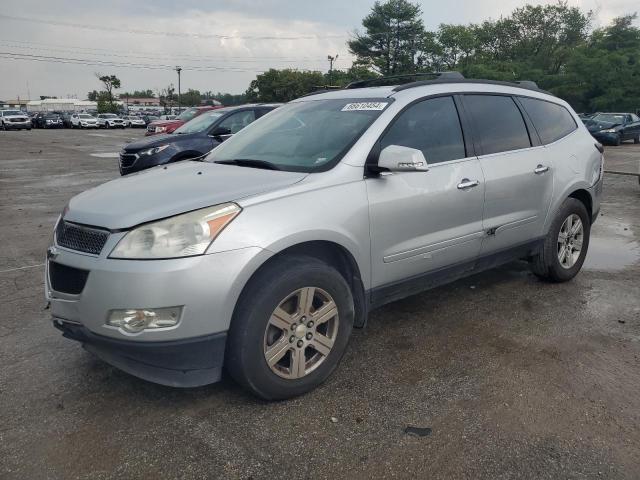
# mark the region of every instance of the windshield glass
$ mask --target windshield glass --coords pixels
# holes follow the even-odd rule
[[[85,119],[89,119],[94,118],[90,115],[86,114],[81,114],[77,116],[80,118]]]
[[[625,115],[619,114],[598,114],[591,119],[592,121],[599,122],[613,123],[616,124],[624,122]]]
[[[270,163],[282,170],[306,172],[325,169],[339,160],[392,100],[386,99],[355,99],[311,100],[287,104],[275,110],[258,120],[223,143],[212,151],[206,160],[213,162],[230,162],[236,160],[251,160]]]
[[[5,116],[11,116],[20,115],[24,115],[21,111],[9,110],[8,111],[4,111],[3,114]]]
[[[116,118],[116,115],[114,114],[102,114],[104,115],[100,115],[104,118]]]
[[[192,119],[197,115],[199,109],[193,108],[186,110],[180,114],[177,118],[177,119],[182,121],[187,122]]]
[[[214,124],[216,120],[220,118],[225,112],[213,111],[210,113],[204,113],[200,115],[192,120],[186,123],[174,131],[174,133],[179,134],[185,134],[196,133],[201,132],[209,128]]]

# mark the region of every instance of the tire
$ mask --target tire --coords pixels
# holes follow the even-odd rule
[[[266,400],[281,400],[301,395],[317,387],[333,372],[346,350],[354,320],[354,301],[348,284],[335,268],[312,257],[292,256],[280,259],[261,270],[248,283],[238,301],[229,332],[225,361],[225,368],[236,381],[250,392]],[[337,307],[337,314],[330,317],[320,314],[318,325],[311,325],[315,310],[300,317],[301,305],[310,303],[300,299],[314,287],[312,298],[315,309]],[[290,313],[282,317],[293,321],[292,325],[283,320],[286,329],[271,323],[278,318],[272,315],[278,306]],[[312,346],[312,342],[325,341],[330,338],[334,339],[327,354],[322,354]],[[266,358],[268,349],[275,346],[284,356],[274,355],[274,366],[270,368]],[[303,373],[299,375],[295,368],[300,365]],[[296,358],[305,358],[301,363],[296,364]],[[304,352],[306,356],[300,357],[299,352]]]
[[[633,140],[635,145],[636,144],[640,144],[640,135],[636,136]]]
[[[622,141],[620,134],[619,133],[616,137],[616,139],[614,141],[614,145],[616,146],[620,146]]]
[[[108,129],[110,128],[110,126],[108,122],[105,122],[105,128]]]
[[[577,275],[583,264],[589,247],[591,221],[585,205],[580,201],[574,198],[567,198],[558,210],[546,237],[541,251],[530,259],[531,271],[540,278],[551,282],[567,282]],[[572,238],[570,245],[564,244],[561,235],[561,230],[564,238],[565,229],[570,218],[574,218],[572,224],[575,229],[576,221],[577,216],[581,222],[582,230],[580,237]],[[570,254],[565,256],[565,262],[561,262],[562,248],[569,249]],[[579,245],[579,254],[575,247]]]

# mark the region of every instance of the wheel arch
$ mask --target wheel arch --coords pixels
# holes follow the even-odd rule
[[[593,199],[590,192],[583,188],[579,188],[570,193],[567,198],[574,198],[578,200],[583,203],[588,213],[590,222],[593,223]]]
[[[368,306],[361,270],[355,257],[349,249],[335,241],[323,240],[307,240],[289,245],[274,253],[255,269],[246,282],[239,296],[239,300],[250,282],[264,269],[288,256],[310,256],[322,261],[336,268],[350,286],[353,295],[355,311],[354,326],[360,328],[365,326],[368,313]]]

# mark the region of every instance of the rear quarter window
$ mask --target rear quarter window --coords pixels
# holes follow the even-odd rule
[[[521,97],[519,99],[534,125],[538,133],[543,144],[548,144],[556,141],[564,137],[577,129],[577,125],[573,117],[566,108],[560,105],[547,101],[529,98]]]

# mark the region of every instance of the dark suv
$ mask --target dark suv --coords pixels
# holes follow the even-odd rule
[[[181,126],[171,134],[155,135],[127,144],[120,153],[119,167],[121,175],[124,175],[167,163],[196,158],[204,155],[210,151],[216,146],[255,120],[279,105],[273,104],[261,104],[222,108],[203,113]]]

